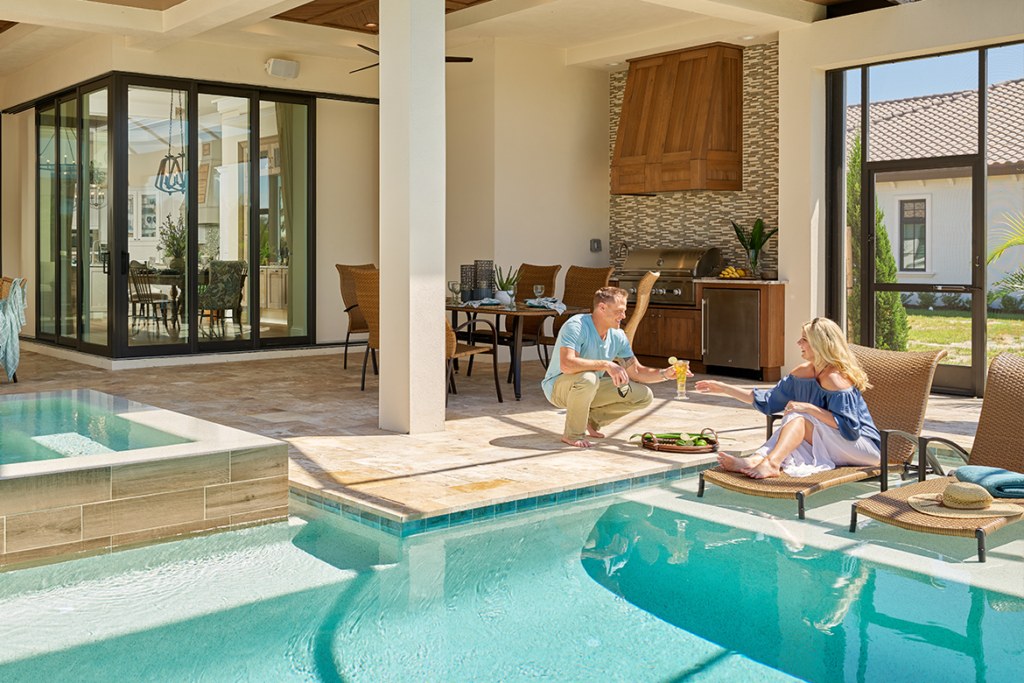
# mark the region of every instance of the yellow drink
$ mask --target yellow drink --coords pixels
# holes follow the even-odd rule
[[[686,394],[686,384],[689,361],[685,360],[672,359],[676,374],[677,392],[676,398],[680,400],[685,400],[688,398]]]

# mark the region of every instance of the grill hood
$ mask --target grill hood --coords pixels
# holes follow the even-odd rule
[[[646,273],[648,271],[661,271],[663,277],[672,276],[706,277],[724,264],[719,248],[697,248],[685,247],[668,249],[638,249],[629,251],[621,270],[622,274]]]

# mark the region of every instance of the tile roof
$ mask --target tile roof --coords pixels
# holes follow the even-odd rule
[[[871,103],[869,107],[871,148],[869,157],[872,161],[972,154],[977,153],[977,138],[978,98],[976,90],[949,93]],[[988,90],[988,159],[990,165],[1024,165],[1024,78],[992,84]],[[861,105],[847,106],[847,144],[859,133]]]

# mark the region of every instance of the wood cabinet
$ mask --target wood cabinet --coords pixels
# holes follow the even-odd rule
[[[719,190],[742,190],[742,48],[718,43],[631,60],[617,134],[611,172],[612,194],[628,194],[700,189]]]
[[[260,271],[260,293],[261,309],[288,309],[288,266],[261,266]]]
[[[650,306],[647,311],[637,330],[632,348],[636,355],[663,358],[674,356],[682,359],[701,360],[701,310],[694,308],[664,307]]]

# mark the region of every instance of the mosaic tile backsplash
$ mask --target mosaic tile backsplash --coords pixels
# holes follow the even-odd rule
[[[625,242],[631,249],[681,246],[718,246],[730,265],[746,266],[746,258],[730,223],[734,220],[748,232],[757,218],[763,218],[767,229],[778,227],[778,42],[746,47],[743,57],[743,191],[689,191],[662,193],[648,197],[611,195],[609,265],[621,266],[625,256],[618,256],[619,244]],[[610,74],[610,99],[609,160],[614,151],[615,140],[626,82],[627,71]],[[760,269],[777,269],[778,235],[761,252]]]

